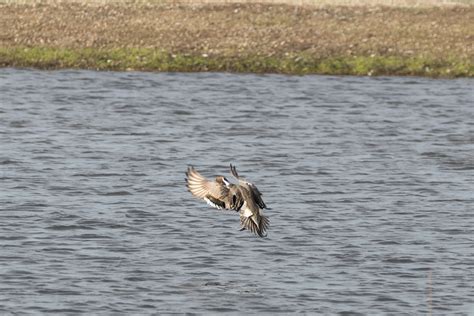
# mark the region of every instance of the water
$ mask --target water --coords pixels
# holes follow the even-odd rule
[[[32,70],[1,69],[0,74],[0,313],[117,314],[217,313],[236,314],[400,314],[474,315],[474,215],[474,116],[472,79],[436,80],[417,78],[292,77],[272,75],[123,73],[79,71],[44,72]],[[184,185],[184,172],[190,163],[207,176],[228,175],[228,163],[236,164],[240,173],[257,184],[267,205],[271,226],[267,238],[260,239],[245,231],[240,233],[237,214],[215,210],[193,198]]]

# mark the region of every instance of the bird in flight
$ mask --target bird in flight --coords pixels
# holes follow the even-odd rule
[[[231,163],[230,168],[230,173],[239,182],[236,184],[231,183],[223,176],[217,176],[213,181],[208,179],[203,176],[192,166],[188,167],[186,174],[186,186],[193,196],[203,200],[209,205],[218,209],[224,209],[239,212],[240,216],[240,220],[241,230],[248,230],[256,234],[261,237],[265,237],[269,224],[268,218],[264,216],[262,210],[267,208],[262,199],[262,194],[254,184],[239,176],[235,167]]]

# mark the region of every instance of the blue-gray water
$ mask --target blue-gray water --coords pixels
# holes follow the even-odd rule
[[[417,78],[294,77],[272,75],[123,73],[80,71],[47,72],[30,70],[0,69],[0,313],[119,314],[216,313],[241,314],[400,314],[474,315],[474,212],[474,116],[472,79],[436,80]],[[227,174],[231,162],[263,192],[271,224],[267,238],[262,239],[240,229],[236,213],[213,210],[187,193],[183,177],[189,163],[207,176]]]

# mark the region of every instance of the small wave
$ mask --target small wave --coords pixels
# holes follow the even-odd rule
[[[131,195],[133,194],[127,191],[115,191],[113,192],[109,192],[100,194],[98,195],[107,196],[120,196]]]

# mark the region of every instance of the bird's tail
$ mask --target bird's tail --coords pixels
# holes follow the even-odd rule
[[[269,221],[267,217],[263,215],[257,215],[255,214],[249,217],[241,216],[241,220],[240,218],[242,228],[244,228],[256,234],[261,237],[266,237],[267,235],[266,231],[267,232],[269,225]]]

